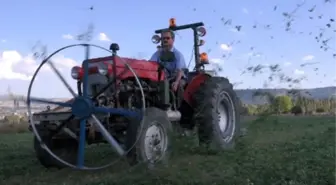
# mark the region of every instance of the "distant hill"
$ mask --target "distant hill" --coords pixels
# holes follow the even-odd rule
[[[9,95],[5,94],[1,94],[3,95],[0,95],[0,101],[11,101],[12,99]],[[26,100],[26,96],[20,95],[15,95],[16,98],[20,100],[18,101]],[[63,101],[63,100],[65,101],[69,99],[70,98],[50,98],[53,100]]]
[[[237,89],[235,90],[238,96],[244,104],[261,104],[266,103],[266,102],[265,98],[253,98],[253,94],[257,91],[268,92],[275,96],[282,95],[289,95],[288,93],[289,89]],[[336,92],[336,88],[335,86],[331,86],[329,87],[318,88],[306,89],[301,89],[299,90],[301,95],[314,99],[327,99],[333,96],[335,96]]]
[[[290,89],[237,89],[235,90],[238,96],[244,104],[262,104],[267,102],[264,98],[253,98],[253,94],[257,91],[269,92],[274,95],[287,95],[288,90]],[[329,87],[318,88],[306,89],[300,89],[300,91],[303,96],[309,97],[315,99],[325,99],[329,98],[334,95],[335,97],[336,92],[336,88],[335,86],[331,86]],[[7,95],[0,95],[0,101],[7,101],[11,98]],[[62,98],[62,99],[66,100],[63,98]]]

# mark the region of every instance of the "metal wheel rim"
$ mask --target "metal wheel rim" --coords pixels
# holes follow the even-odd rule
[[[218,103],[218,108],[217,108],[219,119],[218,125],[221,133],[220,133],[224,141],[228,143],[229,142],[233,139],[235,132],[235,126],[236,128],[235,121],[236,121],[234,103],[231,98],[229,94],[227,92],[223,92],[221,95],[221,99]]]
[[[154,163],[162,158],[167,149],[168,138],[164,129],[161,125],[156,122],[154,122],[154,124],[147,128],[146,132],[145,133],[145,139],[144,146],[146,159],[152,163]],[[159,155],[159,157],[155,156],[155,154],[153,154],[157,152],[161,152]],[[158,141],[156,139],[160,139],[160,144],[154,143]],[[153,157],[154,155],[155,159],[153,161]],[[153,137],[154,135],[154,139]]]
[[[226,131],[229,124],[228,121],[229,121],[228,116],[227,110],[226,106],[222,103],[220,103],[218,108],[219,116],[219,126],[222,133],[224,133]]]
[[[74,45],[69,45],[64,47],[57,50],[51,54],[46,58],[45,58],[36,70],[31,80],[28,88],[27,97],[27,102],[26,100],[27,105],[28,113],[29,118],[31,127],[34,134],[40,144],[42,149],[46,150],[50,155],[60,162],[64,164],[69,167],[77,169],[86,170],[97,170],[106,168],[111,166],[117,162],[118,161],[114,161],[105,165],[96,167],[90,167],[84,166],[80,168],[74,165],[69,163],[61,158],[51,151],[49,147],[45,145],[40,136],[35,126],[31,109],[31,90],[35,80],[36,76],[44,64],[45,64],[56,54],[66,49],[81,46],[86,47],[90,46],[104,50],[111,54],[113,53],[109,50],[100,46],[91,44],[72,44]],[[142,103],[143,105],[141,109],[141,114],[144,115],[145,109],[145,99],[143,89],[141,84],[135,72],[123,59],[119,57],[120,61],[122,61],[132,73],[140,89],[140,90],[142,97]],[[136,141],[130,149],[125,152],[125,155],[134,147],[139,140],[140,139],[140,135],[139,134]],[[141,124],[140,128],[143,129],[143,124]]]

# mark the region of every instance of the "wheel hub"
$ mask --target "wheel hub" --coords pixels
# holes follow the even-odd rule
[[[94,105],[90,98],[81,96],[82,97],[76,97],[72,105],[72,113],[76,118],[80,119],[89,118],[93,112]]]
[[[149,127],[146,133],[145,144],[145,150],[146,156],[149,161],[154,162],[160,159],[162,155],[165,148],[166,142],[162,128],[159,126],[154,125],[150,127]]]
[[[229,95],[225,94],[224,95],[223,100],[219,102],[217,110],[218,111],[219,121],[219,128],[221,133],[222,139],[223,137],[224,142],[229,142],[232,140],[235,133],[235,111],[233,107],[232,108],[233,103]]]
[[[226,130],[228,126],[228,114],[225,106],[221,104],[220,104],[218,108],[219,116],[219,126],[222,133],[224,133]]]

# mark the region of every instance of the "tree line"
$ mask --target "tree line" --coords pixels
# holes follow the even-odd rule
[[[293,96],[285,95],[275,96],[267,92],[261,92],[257,91],[253,96],[256,97],[258,96],[265,97],[268,103],[258,105],[244,104],[242,106],[241,114],[248,115],[274,114],[293,114],[295,115],[306,114],[310,115],[315,114],[335,114],[336,110],[336,100],[334,96],[328,99],[323,99],[319,100],[303,96]]]

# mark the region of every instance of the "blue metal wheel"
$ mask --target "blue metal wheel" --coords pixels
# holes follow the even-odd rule
[[[120,156],[124,156],[128,152],[123,149],[117,141],[107,130],[97,117],[94,115],[97,113],[104,113],[114,115],[119,115],[127,117],[131,117],[139,120],[140,125],[145,109],[145,102],[144,93],[141,84],[134,71],[127,63],[120,58],[123,62],[128,70],[132,72],[139,87],[142,97],[142,109],[131,110],[120,108],[111,108],[95,106],[93,98],[89,96],[88,91],[89,62],[90,52],[90,47],[93,47],[101,49],[111,53],[111,51],[97,45],[85,44],[77,44],[64,47],[56,51],[43,60],[42,62],[35,72],[29,85],[27,96],[27,105],[30,123],[33,132],[40,143],[42,148],[48,152],[53,157],[65,165],[73,168],[87,170],[93,170],[105,168],[115,163],[113,162],[104,166],[94,167],[88,167],[84,165],[86,137],[86,124],[89,119],[94,120],[96,126],[102,135],[112,147]],[[72,164],[62,159],[54,153],[52,151],[42,140],[35,125],[31,108],[31,103],[53,104],[58,106],[67,107],[71,109],[72,118],[80,120],[80,125],[78,137],[79,141],[78,143],[77,164]],[[83,86],[82,93],[76,94],[75,92],[66,81],[59,71],[55,66],[51,60],[54,55],[66,49],[79,46],[85,48],[85,59],[82,65],[84,72],[82,83]],[[34,81],[41,67],[48,62],[51,68],[63,83],[73,97],[73,102],[57,102],[41,98],[31,97],[31,92]]]

